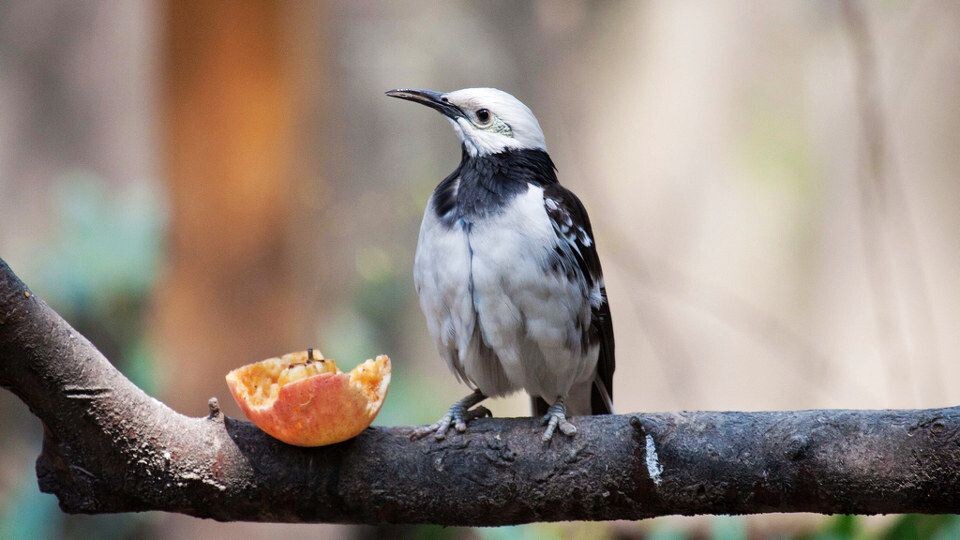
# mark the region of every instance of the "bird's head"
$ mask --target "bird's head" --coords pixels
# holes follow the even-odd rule
[[[416,102],[437,110],[451,122],[466,150],[472,157],[498,153],[511,149],[529,149],[546,150],[543,133],[538,121],[530,109],[515,97],[498,89],[488,88],[469,88],[446,93],[427,90],[405,89],[389,90],[386,95]]]

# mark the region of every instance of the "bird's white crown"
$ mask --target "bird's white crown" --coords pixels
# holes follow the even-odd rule
[[[538,120],[527,106],[510,94],[494,88],[467,88],[443,94],[442,98],[461,109],[465,115],[449,119],[469,154],[475,156],[499,153],[511,149],[533,149],[546,150],[544,136]]]

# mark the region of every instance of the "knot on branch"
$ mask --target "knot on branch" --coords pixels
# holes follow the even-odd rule
[[[224,416],[221,410],[218,398],[216,397],[211,397],[208,401],[208,414],[207,419],[222,422],[224,421]]]

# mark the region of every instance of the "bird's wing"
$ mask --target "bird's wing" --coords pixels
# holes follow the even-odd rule
[[[593,414],[612,414],[612,380],[615,367],[613,326],[600,263],[588,214],[582,203],[574,194],[557,183],[544,186],[544,203],[547,214],[557,235],[556,263],[566,270],[575,270],[585,282],[590,299],[591,315],[590,324],[583,331],[584,350],[595,345],[599,345],[599,354],[596,377],[591,394],[591,408]]]

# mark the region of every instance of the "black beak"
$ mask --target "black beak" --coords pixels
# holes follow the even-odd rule
[[[463,111],[458,107],[448,102],[445,97],[441,93],[429,90],[409,89],[396,89],[385,92],[387,96],[394,97],[419,103],[434,109],[452,119],[459,117],[464,116]]]

